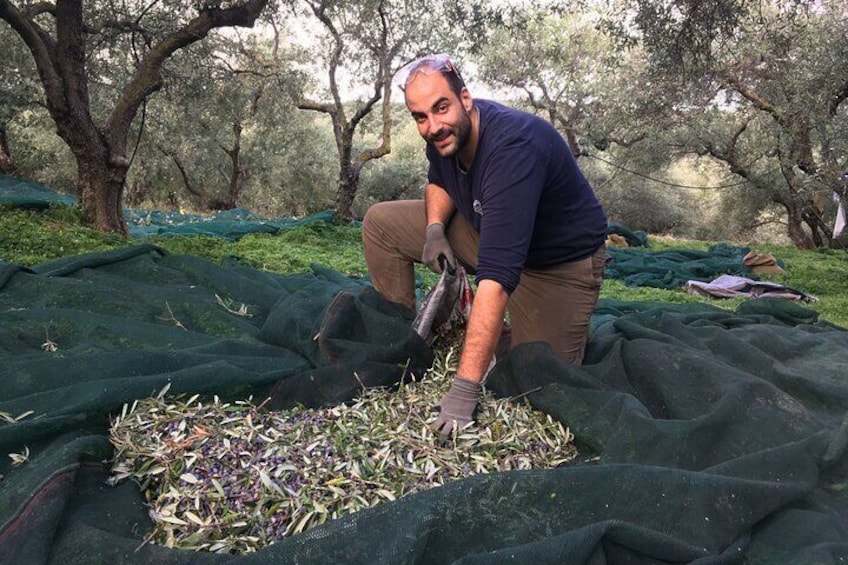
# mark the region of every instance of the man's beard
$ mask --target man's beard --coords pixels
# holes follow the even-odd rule
[[[467,142],[470,135],[472,125],[469,113],[463,109],[460,121],[455,126],[448,128],[444,128],[438,135],[432,136],[428,136],[426,140],[430,144],[439,152],[440,156],[447,158],[454,157],[460,152]],[[454,142],[445,146],[440,146],[435,143],[452,135],[454,138]]]

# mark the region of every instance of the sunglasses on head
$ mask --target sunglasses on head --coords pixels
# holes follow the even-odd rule
[[[395,81],[401,91],[405,91],[406,87],[411,83],[418,74],[431,75],[436,73],[449,74],[454,73],[462,82],[462,78],[457,68],[447,54],[436,54],[422,57],[407,64],[398,71],[395,76]]]

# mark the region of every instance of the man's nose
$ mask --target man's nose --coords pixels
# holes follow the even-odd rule
[[[439,132],[442,128],[442,124],[440,120],[435,116],[429,116],[427,121],[428,129],[428,133],[432,135]]]

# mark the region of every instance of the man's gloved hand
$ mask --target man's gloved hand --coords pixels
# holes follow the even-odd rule
[[[477,406],[479,394],[482,388],[480,383],[467,380],[457,376],[454,380],[450,389],[442,398],[439,403],[440,413],[437,419],[431,426],[432,430],[440,434],[443,439],[450,438],[454,428],[460,429],[474,420],[474,412]]]
[[[456,267],[456,262],[453,251],[445,235],[445,227],[442,223],[436,222],[427,226],[425,234],[425,242],[422,255],[422,262],[426,264],[432,271],[438,274],[442,273],[443,268],[439,260],[440,256],[444,256],[450,270]]]

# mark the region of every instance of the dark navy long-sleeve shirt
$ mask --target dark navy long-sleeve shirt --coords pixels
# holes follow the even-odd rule
[[[497,280],[510,294],[518,286],[522,268],[540,269],[584,258],[595,252],[605,242],[607,231],[606,216],[589,183],[580,170],[565,140],[553,126],[539,117],[486,100],[475,100],[480,119],[478,145],[471,170],[466,173],[461,170],[455,157],[444,158],[428,145],[429,181],[445,189],[462,215],[480,234],[476,282],[486,279]]]

